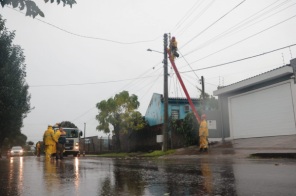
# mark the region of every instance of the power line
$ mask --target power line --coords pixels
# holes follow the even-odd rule
[[[139,98],[139,101],[142,100],[152,87],[156,84],[158,80],[163,74],[161,74],[163,73],[159,74],[157,78],[154,82],[153,84],[150,84],[150,88],[147,89],[145,93],[140,97],[142,98]]]
[[[75,121],[85,115],[97,107],[93,107],[91,108],[79,116],[72,120],[72,122]]]
[[[124,82],[122,81],[136,80],[145,78],[156,77],[154,76],[145,76],[147,77],[142,77],[127,79],[118,80],[108,81],[97,82],[89,83],[84,83],[68,84],[59,84],[55,85],[51,84],[47,85],[31,85],[28,87],[55,87],[72,86],[76,86],[89,85],[102,84],[111,83]]]
[[[179,33],[177,33],[178,37],[182,35],[186,30],[187,29],[192,25],[211,7],[212,3],[213,4],[215,0],[212,0],[209,4],[198,13],[186,26],[181,29]]]
[[[182,46],[182,48],[184,47],[194,39],[199,36],[207,30],[214,25],[219,21],[225,17],[230,13],[237,8],[243,3],[247,0],[244,0],[241,2],[229,11],[214,22],[198,34],[195,36]]]
[[[195,63],[199,61],[209,57],[222,51],[227,49],[244,41],[253,37],[262,33],[266,31],[283,23],[294,18],[295,16],[296,18],[296,15],[293,15],[293,16],[286,19],[278,23],[267,28],[252,35],[246,38],[244,38],[244,39],[234,43],[226,47],[219,50],[204,57],[195,61],[191,62],[191,64]]]
[[[36,18],[34,18],[34,19],[39,21],[50,26],[55,28],[59,30],[69,34],[75,36],[83,38],[97,40],[109,42],[118,44],[127,45],[137,44],[141,43],[152,42],[162,37],[163,36],[157,36],[156,38],[149,40],[145,40],[129,42],[125,42],[109,39],[98,37],[89,36],[85,35],[81,35],[76,33],[74,33],[62,28],[50,23],[40,19]],[[21,13],[25,15],[24,13],[20,11],[13,8],[7,7],[17,12]]]
[[[159,74],[158,72],[159,75],[155,76],[155,77],[149,80],[142,81],[141,83],[140,82],[136,83],[133,84],[135,84],[134,87],[133,86],[129,87],[129,89],[133,89],[134,92],[139,92],[143,90],[148,86],[151,86],[151,83],[154,83],[157,79],[158,81],[159,77],[163,75],[163,72],[160,70],[158,70]],[[137,85],[139,86],[136,86],[135,85],[136,85]],[[154,78],[156,77],[156,79]],[[138,84],[140,84],[140,85],[138,85]]]
[[[253,17],[257,15],[261,12],[265,10],[280,0],[276,0],[278,1],[274,2],[266,7],[262,9],[254,14],[245,19],[233,26],[227,29],[227,30],[220,34],[216,36],[205,42],[198,47],[183,55],[186,56],[209,45],[214,42],[234,32],[235,31],[237,32],[243,30],[242,28],[249,23],[257,19],[250,19]],[[244,29],[254,25],[270,17],[283,11],[289,7],[287,7],[269,16],[246,27]],[[284,5],[285,2],[278,5],[270,10],[268,10],[263,13],[259,15],[258,19],[263,16],[267,14],[277,8],[283,5]],[[290,6],[290,7],[293,6],[294,4]]]
[[[224,63],[215,65],[214,66],[204,67],[206,68],[195,69],[191,71],[185,71],[179,73],[185,73],[189,72],[202,70],[209,69],[222,66],[225,65],[231,64],[233,63],[242,61],[257,57],[267,54],[280,50],[287,48],[289,48],[295,46],[296,46],[296,44],[294,44],[280,48],[270,51],[262,53],[257,55],[252,55],[254,56],[247,57],[240,59]]]
[[[150,74],[151,71],[155,72],[156,71],[158,70],[155,70],[155,67],[159,65],[157,64],[151,69],[151,68],[147,70],[146,70],[141,74],[137,77],[139,78],[143,78],[144,79],[145,78],[144,75]],[[135,80],[131,80],[129,83],[120,88],[121,90],[117,90],[117,92],[122,90],[127,88],[127,87],[132,85],[134,81]],[[158,69],[160,69],[159,67]],[[147,76],[146,78],[148,78]]]
[[[287,48],[289,48],[295,46],[296,46],[296,44],[292,44],[292,45],[287,46],[276,49],[270,51],[255,55],[232,61],[215,65],[213,66],[197,69],[193,69],[190,71],[183,71],[179,73],[186,73],[191,72],[208,69],[217,67],[242,61],[257,57],[274,52]],[[156,76],[146,76],[144,77],[139,77],[135,78],[118,80],[114,81],[106,81],[91,83],[70,84],[52,85],[32,85],[29,87],[50,87],[67,86],[84,85],[102,84],[107,83],[112,83],[126,81],[133,80],[137,80],[147,78],[156,77]]]
[[[202,1],[199,1],[195,2],[195,4],[186,12],[185,16],[183,16],[180,20],[175,26],[174,28],[178,29],[187,19],[189,17],[190,17],[196,8],[198,8],[202,3]]]
[[[188,62],[185,58],[180,51],[179,49],[178,51],[181,55],[182,57],[186,62],[191,69],[192,70],[193,70],[189,63]],[[200,79],[195,72],[194,73],[198,80],[200,80]]]

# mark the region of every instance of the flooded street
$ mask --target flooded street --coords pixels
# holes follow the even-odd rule
[[[265,160],[235,159],[211,159],[204,157],[198,159],[174,160],[152,159],[115,159],[83,157],[78,158],[68,157],[62,161],[45,161],[43,156],[39,158],[31,156],[32,157],[18,157],[4,158],[0,159],[0,195],[83,195],[87,196],[96,195],[296,195],[296,160],[279,160],[269,159]]]

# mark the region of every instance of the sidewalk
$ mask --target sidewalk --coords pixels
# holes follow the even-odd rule
[[[168,155],[167,158],[197,158],[201,156],[208,155],[206,156],[217,158],[221,157],[225,157],[246,158],[252,156],[267,158],[296,158],[296,135],[289,136],[281,136],[258,138],[238,139],[229,141],[221,142],[216,143],[209,146],[209,153],[200,153],[198,146],[193,146],[185,148],[177,149],[175,155]]]
[[[296,158],[296,135],[292,135],[288,136],[282,136],[266,137],[260,138],[240,139],[232,141],[233,145],[233,147],[237,153],[242,152],[246,153],[250,155],[253,155],[261,157],[275,158],[279,157],[284,158],[289,158],[293,157]]]

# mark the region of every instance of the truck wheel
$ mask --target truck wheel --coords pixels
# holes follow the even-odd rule
[[[78,155],[78,153],[74,153],[73,156],[73,157],[77,157]]]

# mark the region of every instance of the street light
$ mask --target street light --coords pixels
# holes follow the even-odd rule
[[[163,54],[165,53],[159,51],[153,50],[149,48],[146,50],[150,52],[155,52]]]

